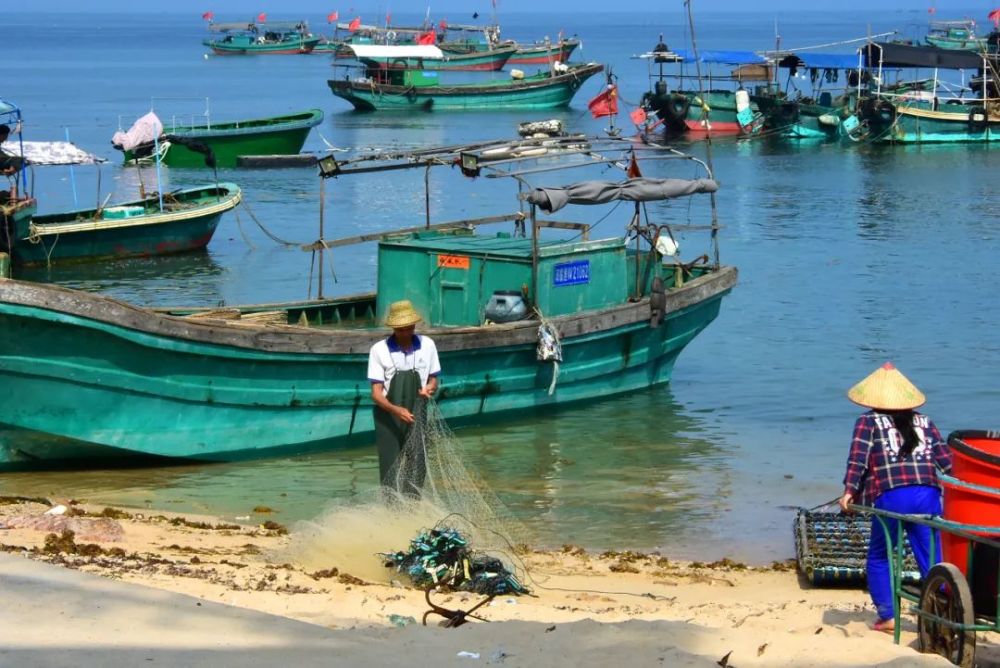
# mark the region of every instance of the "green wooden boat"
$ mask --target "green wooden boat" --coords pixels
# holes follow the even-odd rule
[[[444,369],[438,400],[445,416],[458,425],[513,411],[538,410],[666,383],[681,350],[718,315],[722,298],[736,285],[737,269],[699,260],[686,263],[659,254],[659,232],[674,224],[643,223],[641,202],[716,191],[712,179],[637,179],[617,183],[587,182],[526,193],[529,211],[338,241],[319,241],[309,249],[321,251],[359,240],[378,239],[378,294],[226,309],[143,309],[95,294],[15,280],[0,281],[0,395],[6,408],[0,415],[0,467],[35,467],[66,460],[94,465],[141,455],[214,461],[302,451],[370,440],[373,427],[366,369],[369,347],[388,332],[377,326],[394,300],[410,298],[425,317],[420,331],[434,338]],[[546,220],[543,213],[570,203],[615,203],[626,199],[635,206],[629,236],[591,239],[589,225]],[[519,161],[507,157],[493,169],[485,162],[500,153],[494,143],[398,157],[375,166],[370,155],[358,161],[357,172],[425,167],[460,161],[464,170],[506,170]],[[556,334],[562,361],[538,358],[537,345],[543,333]],[[528,237],[472,231],[500,220],[531,230]],[[490,311],[498,297],[531,302],[533,310]],[[576,229],[577,238],[541,238],[537,232],[547,227]],[[556,155],[602,155],[594,143],[575,149],[567,142]],[[353,170],[331,159],[323,174],[342,176]],[[540,148],[538,142],[511,145],[508,155],[524,147]],[[620,158],[623,142],[618,143],[606,164]]]
[[[209,29],[221,36],[204,40],[203,45],[210,47],[217,55],[276,55],[309,54],[319,43],[322,37],[310,34],[306,21],[259,24],[254,22],[236,23],[209,23]]]
[[[568,106],[574,95],[587,78],[602,71],[603,65],[593,63],[568,66],[560,73],[544,72],[518,79],[508,78],[484,82],[447,85],[439,83],[438,73],[415,70],[383,70],[368,67],[363,78],[330,79],[328,83],[333,94],[348,101],[359,111],[416,110],[449,110],[548,109]]]
[[[901,93],[899,88],[875,87],[858,102],[858,117],[862,125],[852,138],[877,143],[941,143],[945,142],[984,143],[1000,141],[1000,107],[997,102],[995,85],[983,85],[981,74],[995,69],[994,58],[986,54],[955,50],[884,43],[871,43],[861,50],[863,58],[868,68],[933,69],[935,75],[931,81],[939,82],[939,70],[978,70],[980,74],[976,97],[957,95],[943,86],[935,91],[934,86],[912,86]]]
[[[162,163],[174,167],[202,167],[206,165],[205,155],[188,147],[188,143],[197,142],[211,149],[218,167],[236,167],[238,156],[257,155],[292,155],[300,152],[311,129],[322,122],[324,115],[321,109],[311,109],[306,111],[270,117],[225,122],[192,125],[176,124],[164,127],[162,136],[157,143],[146,141],[130,149],[125,148],[122,144],[115,144],[116,148],[123,151],[125,162],[136,160],[152,160],[154,151],[159,148]]]
[[[985,50],[987,42],[986,37],[978,37],[976,33],[976,22],[970,18],[965,20],[934,21],[930,23],[925,39],[926,44],[937,48],[981,52]]]
[[[16,220],[2,237],[11,240],[8,249],[6,241],[0,242],[0,247],[9,252],[15,265],[40,264],[61,261],[163,255],[201,249],[211,240],[222,214],[238,205],[241,200],[241,188],[231,183],[221,183],[217,185],[189,188],[163,194],[162,201],[157,194],[141,199],[105,207],[26,217]]]

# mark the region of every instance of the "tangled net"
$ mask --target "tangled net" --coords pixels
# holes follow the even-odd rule
[[[326,568],[333,566],[369,581],[387,581],[402,572],[417,586],[433,583],[436,576],[442,584],[471,591],[486,591],[492,582],[498,593],[518,593],[525,575],[513,553],[513,546],[524,541],[525,531],[485,482],[465,464],[459,442],[446,423],[437,404],[433,400],[417,402],[414,424],[395,466],[369,503],[335,503],[315,521],[299,523],[293,533],[291,547],[285,557],[307,566]]]

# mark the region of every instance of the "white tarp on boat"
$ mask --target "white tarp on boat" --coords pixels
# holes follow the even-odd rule
[[[2,152],[7,155],[25,158],[29,164],[38,165],[62,165],[95,164],[105,162],[105,159],[83,150],[69,142],[61,141],[50,142],[36,141],[23,141],[23,153],[21,152],[22,142],[9,141],[4,144]]]
[[[163,133],[163,124],[153,111],[151,111],[137,120],[127,132],[117,131],[112,138],[112,144],[122,150],[131,150],[140,145],[152,142]]]
[[[443,59],[445,54],[436,46],[430,45],[372,45],[353,44],[347,45],[354,53],[357,58],[382,59],[406,58]]]

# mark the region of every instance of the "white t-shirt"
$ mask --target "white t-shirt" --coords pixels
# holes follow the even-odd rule
[[[392,335],[373,345],[370,351],[367,376],[371,383],[384,383],[384,390],[387,394],[391,380],[397,371],[417,370],[420,376],[422,386],[426,385],[430,377],[438,375],[441,369],[436,346],[430,337],[414,334],[412,348],[409,352],[405,352],[397,345]]]

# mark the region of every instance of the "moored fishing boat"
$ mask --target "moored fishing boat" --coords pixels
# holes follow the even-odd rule
[[[986,38],[977,36],[976,31],[976,22],[970,18],[961,20],[947,20],[930,22],[925,39],[926,44],[939,48],[953,50],[963,50],[979,52],[986,48]]]
[[[33,216],[16,221],[7,229],[4,238],[10,240],[9,244],[0,243],[0,247],[11,254],[14,265],[39,264],[61,261],[165,255],[204,248],[212,238],[222,214],[238,205],[241,200],[241,189],[231,182],[188,188],[162,194],[156,193],[144,198],[103,207]]]
[[[236,167],[238,156],[261,155],[292,155],[300,152],[311,129],[323,121],[323,112],[317,108],[302,112],[218,123],[186,124],[176,122],[164,127],[155,114],[145,116],[128,133],[118,132],[112,139],[113,145],[123,152],[125,161],[151,159],[154,151],[158,150],[163,164],[176,167],[199,167],[205,165],[205,154],[191,145],[195,143],[211,149],[217,167]]]
[[[748,136],[759,134],[764,128],[765,117],[744,84],[771,80],[771,65],[765,58],[753,52],[743,51],[703,51],[696,55],[693,51],[683,50],[671,51],[660,41],[653,51],[642,56],[659,65],[658,73],[650,72],[651,89],[643,96],[643,106],[655,116],[669,134],[690,133],[696,135],[714,134],[721,135],[734,134]],[[675,66],[675,72],[665,73],[662,66],[668,62]],[[736,66],[733,70],[720,71],[719,66]],[[706,69],[698,75],[699,65],[704,65]]]
[[[603,65],[592,63],[564,66],[555,71],[546,71],[521,78],[496,79],[480,83],[441,84],[437,73],[417,70],[390,70],[368,67],[362,77],[329,80],[328,84],[333,94],[348,101],[359,111],[413,110],[485,110],[508,109],[548,109],[568,106],[575,93],[589,77],[603,70]]]
[[[67,459],[93,465],[143,455],[214,461],[323,448],[372,438],[370,391],[366,373],[369,346],[387,334],[377,326],[394,300],[409,299],[421,312],[445,369],[438,398],[443,414],[458,424],[508,412],[546,408],[667,383],[680,351],[717,316],[722,298],[734,287],[737,271],[718,262],[716,219],[708,225],[643,218],[644,203],[715,192],[717,184],[709,175],[694,180],[633,177],[621,182],[585,181],[562,187],[529,189],[521,198],[522,207],[508,214],[434,225],[420,220],[415,227],[339,241],[320,240],[305,249],[321,254],[356,241],[378,240],[378,294],[223,309],[153,309],[136,307],[98,295],[28,282],[0,280],[0,394],[7,408],[0,417],[0,461],[4,467],[36,467]],[[325,177],[460,164],[463,173],[505,176],[521,184],[539,169],[529,160],[565,156],[579,168],[581,155],[598,168],[630,162],[631,143],[575,137],[527,140],[404,153],[359,156],[339,163],[331,157],[320,162]],[[595,239],[589,224],[547,220],[545,214],[566,206],[626,202],[632,210],[624,235]],[[698,231],[710,231],[714,254],[681,261],[677,242]],[[677,152],[640,149],[650,159],[678,160],[687,170],[693,159]],[[510,233],[476,233],[481,225],[513,223]]]
[[[385,69],[415,69],[429,71],[447,70],[458,71],[500,71],[516,50],[513,46],[499,47],[491,50],[468,53],[448,53],[433,45],[390,45],[388,46],[353,44],[346,47],[352,52],[357,60],[366,66]]]
[[[851,138],[880,143],[1000,142],[1000,93],[996,84],[997,58],[985,54],[887,43],[871,43],[862,50],[865,68],[879,73],[892,69],[901,71],[925,69],[932,69],[934,86],[929,89],[909,85],[904,89],[887,87],[878,76],[877,84],[858,101],[858,116],[862,124]],[[961,71],[977,73],[980,84],[973,97],[965,97],[965,88],[948,81],[942,73]]]
[[[286,22],[259,24],[252,21],[232,23],[209,23],[209,30],[221,36],[202,41],[204,45],[209,47],[218,55],[278,55],[309,54],[322,39],[310,33],[306,22]]]
[[[556,41],[543,40],[531,44],[515,43],[517,50],[508,62],[512,65],[544,64],[552,62],[568,62],[574,50],[581,46],[581,40],[575,37],[565,38],[561,37]]]
[[[528,43],[500,39],[500,27],[495,24],[483,26],[449,24],[442,23],[442,29],[445,35],[439,45],[442,50],[453,53],[472,53],[506,47],[513,47],[517,49],[508,61],[509,65],[541,65],[559,62],[568,62],[573,51],[581,45],[581,40],[575,37],[565,38],[561,33],[557,41],[546,39]],[[465,35],[457,38],[448,35],[454,32]]]

